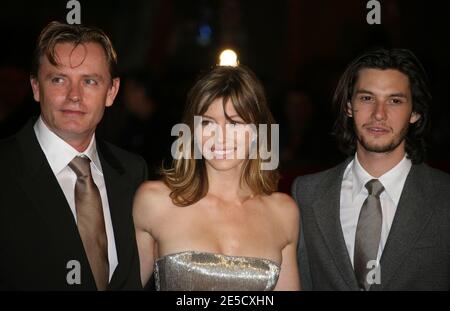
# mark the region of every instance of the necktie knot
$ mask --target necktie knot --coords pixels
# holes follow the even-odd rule
[[[381,182],[377,179],[372,179],[366,183],[365,186],[368,191],[369,195],[376,196],[374,197],[379,197],[382,192],[384,189],[384,187]]]
[[[78,178],[79,177],[87,177],[91,175],[90,165],[90,161],[91,162],[89,158],[85,157],[76,156],[69,164],[69,167],[74,171]]]

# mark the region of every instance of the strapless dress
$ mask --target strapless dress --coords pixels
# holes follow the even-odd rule
[[[273,290],[277,282],[280,271],[280,266],[276,263],[270,260],[261,258],[238,256],[231,256],[220,254],[204,252],[186,251],[167,255],[156,260],[154,272],[156,289],[162,291],[268,291]]]

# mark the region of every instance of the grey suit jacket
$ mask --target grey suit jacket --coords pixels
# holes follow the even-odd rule
[[[405,183],[385,247],[380,261],[381,283],[372,285],[370,290],[450,290],[450,175],[443,173],[424,164],[412,166]],[[359,290],[345,242],[340,221],[340,199],[341,185],[345,168],[351,160],[351,157],[339,165],[326,171],[315,174],[299,177],[294,181],[292,189],[293,196],[300,208],[302,222],[298,250],[299,266],[302,283],[304,290]]]

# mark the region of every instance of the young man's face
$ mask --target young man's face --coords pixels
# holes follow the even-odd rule
[[[358,147],[370,152],[383,153],[390,152],[399,148],[404,148],[404,140],[410,123],[415,123],[421,116],[412,112],[412,96],[410,87],[409,78],[404,74],[397,70],[389,69],[384,70],[374,69],[363,69],[359,71],[358,78],[354,88],[351,103],[349,103],[347,114],[353,118]]]
[[[42,118],[49,128],[64,140],[90,138],[103,115],[105,107],[112,105],[119,87],[119,79],[111,80],[106,56],[104,51],[98,43],[86,43],[75,46],[71,43],[60,43],[55,46],[56,59],[59,66],[52,65],[46,56],[42,57],[37,78],[31,78],[31,83],[35,100],[40,102]]]

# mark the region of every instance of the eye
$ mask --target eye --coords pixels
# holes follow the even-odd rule
[[[245,123],[241,121],[231,120],[230,120],[228,124],[233,127],[240,126],[240,125],[244,125]]]
[[[206,119],[202,119],[201,125],[204,127],[212,124],[212,121]]]
[[[85,83],[88,85],[97,85],[98,83],[96,80],[92,79],[85,79]]]
[[[399,98],[393,98],[389,101],[393,104],[401,104],[403,101],[403,99]]]
[[[52,83],[55,84],[62,84],[64,81],[65,80],[61,77],[53,77],[51,80]]]
[[[363,102],[368,102],[372,100],[373,99],[372,96],[368,95],[364,95],[360,97],[360,100]]]

